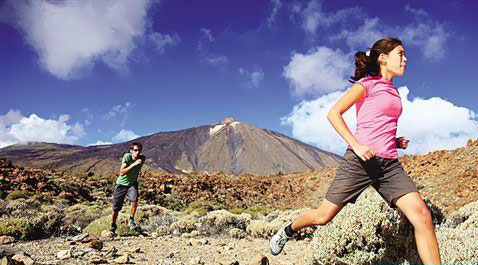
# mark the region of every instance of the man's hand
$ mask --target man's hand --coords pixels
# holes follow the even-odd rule
[[[137,159],[132,165],[132,166],[136,166],[141,164],[142,162],[142,160],[141,159]]]
[[[364,161],[366,161],[370,159],[375,155],[375,151],[367,145],[357,144],[356,146],[352,146],[354,152]]]
[[[396,142],[397,148],[402,149],[406,149],[408,147],[409,139],[406,137],[398,137],[397,139],[396,137]]]

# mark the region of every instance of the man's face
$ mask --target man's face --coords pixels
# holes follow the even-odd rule
[[[132,157],[135,161],[138,158],[142,150],[137,146],[133,146],[131,150]]]

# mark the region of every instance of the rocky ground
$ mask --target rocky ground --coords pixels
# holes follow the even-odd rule
[[[286,246],[285,255],[271,256],[267,249],[268,238],[279,228],[283,221],[292,219],[305,208],[318,206],[324,195],[334,175],[336,168],[331,168],[294,174],[269,176],[213,174],[190,174],[186,175],[152,174],[143,175],[141,183],[141,207],[138,211],[137,220],[144,229],[146,236],[129,232],[126,226],[119,226],[118,235],[115,239],[101,233],[109,226],[112,183],[116,176],[98,176],[91,172],[83,174],[71,174],[67,172],[17,167],[9,161],[0,158],[0,264],[119,264],[123,263],[140,264],[309,264],[313,251],[310,246],[313,230],[304,232]],[[449,151],[436,151],[423,156],[407,156],[400,158],[403,167],[412,178],[423,196],[427,198],[441,220],[437,227],[443,226],[438,237],[450,250],[449,261],[470,261],[473,254],[464,252],[478,250],[476,243],[470,245],[469,240],[478,239],[478,217],[475,213],[478,199],[478,140],[470,141],[467,146]],[[452,249],[455,244],[447,244],[452,241],[460,245],[466,244],[466,249]],[[120,219],[127,217],[126,206]],[[453,214],[466,205],[459,215]]]
[[[92,249],[89,243],[76,242],[70,239],[58,238],[16,243],[13,248],[25,251],[37,264],[122,264],[126,263],[135,264],[192,264],[222,264],[226,265],[235,264],[306,264],[307,258],[311,257],[312,251],[308,245],[310,241],[292,241],[287,244],[283,254],[279,256],[272,256],[267,249],[268,240],[262,239],[241,239],[208,237],[193,239],[169,236],[161,237],[124,237],[111,239],[105,239],[101,250]]]

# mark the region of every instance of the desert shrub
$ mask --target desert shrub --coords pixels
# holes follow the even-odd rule
[[[192,214],[204,215],[211,211],[220,210],[225,208],[225,206],[220,204],[215,204],[211,202],[205,201],[199,200],[201,201],[195,201],[189,204],[185,210],[184,211],[189,214],[194,213]]]
[[[143,208],[144,224],[142,225],[142,229],[148,232],[158,232],[159,227],[163,227],[159,229],[162,232],[158,233],[162,235],[169,233],[169,226],[180,219],[176,216],[174,212],[163,207],[158,206],[154,205],[148,205]]]
[[[181,211],[185,209],[186,207],[180,197],[176,194],[157,194],[155,197],[154,202],[159,205],[168,209],[176,211]]]
[[[251,220],[251,216],[247,214],[243,214],[239,215],[231,213],[226,210],[216,210],[218,211],[213,211],[204,216],[199,218],[197,226],[197,230],[200,234],[205,235],[212,235],[223,234],[227,233],[232,228],[238,228],[244,231]]]
[[[478,264],[478,243],[478,200],[462,207],[452,214],[446,221],[443,226],[438,229],[437,233],[437,237],[440,248],[441,257],[444,264]]]
[[[454,228],[462,228],[460,229],[473,228],[478,229],[478,201],[475,201],[464,206],[457,210],[456,212],[452,213],[444,225],[445,227]]]
[[[390,208],[379,195],[379,194],[370,188],[360,196],[355,204],[348,204],[328,225],[318,227],[312,242],[315,264],[412,264],[420,263],[415,243],[413,228],[406,218],[400,211]],[[432,211],[439,211],[435,206],[428,205]]]
[[[0,236],[11,236],[17,239],[25,239],[29,237],[32,233],[33,229],[33,225],[29,220],[28,218],[1,218],[0,221]]]
[[[25,199],[30,197],[34,194],[32,192],[24,190],[15,190],[11,192],[6,196],[6,200],[14,200],[22,198],[26,198]]]
[[[109,230],[111,223],[111,216],[102,216],[89,224],[84,230],[90,234],[96,236],[100,235],[103,230]],[[129,218],[129,214],[119,213],[117,221],[117,228],[116,233],[120,236],[130,236],[139,235],[139,231],[131,231],[127,223]]]
[[[102,216],[88,224],[84,230],[92,235],[99,235],[102,231],[110,228],[111,222],[111,210],[109,209],[106,211],[103,208]],[[153,205],[146,205],[138,207],[136,216],[135,217],[136,222],[142,226],[148,223],[149,219],[160,214],[162,212],[167,212],[167,210],[161,207]],[[131,231],[128,226],[129,214],[129,207],[124,207],[123,211],[119,213],[117,221],[117,225],[118,227],[116,233],[120,236],[128,236],[137,235],[140,233],[137,231]],[[106,212],[108,214],[103,215]]]
[[[191,215],[187,215],[172,223],[169,228],[171,232],[177,231],[177,232],[181,234],[184,233],[189,233],[197,229],[198,218],[195,216]]]
[[[11,217],[28,217],[37,215],[40,211],[39,209],[41,205],[39,202],[34,202],[28,201],[24,199],[17,199],[15,200],[9,201],[5,208],[6,214],[7,215]]]
[[[82,229],[89,225],[93,221],[97,219],[98,217],[102,216],[103,208],[99,205],[93,205],[90,203],[84,203],[82,204],[77,204],[69,207],[65,209],[65,217],[63,221],[65,225],[70,226],[78,227]]]
[[[246,213],[251,215],[254,218],[259,218],[263,216],[265,216],[271,213],[273,210],[264,207],[258,206],[253,206],[255,207],[247,208],[234,208],[229,210],[231,213],[238,214]]]
[[[475,253],[478,253],[478,229],[474,228],[462,229],[455,228],[441,227],[437,233],[437,238],[440,249],[440,253],[442,260],[443,264],[478,264],[478,255]]]
[[[35,224],[35,228],[36,230],[40,230],[39,237],[46,237],[55,236],[60,234],[60,230],[59,230],[63,222],[63,220],[64,214],[60,211],[58,209],[54,209],[54,210],[39,215],[35,218],[33,218],[33,223]]]
[[[262,219],[258,220],[252,220],[246,229],[247,233],[253,237],[260,238],[269,238],[273,236],[281,227],[286,221],[291,221],[295,219],[301,212],[306,209],[300,209],[298,210],[275,211],[270,213]],[[300,235],[301,234],[296,234],[296,237]],[[301,232],[304,233],[304,231]]]
[[[172,211],[160,206],[154,205],[143,205],[138,208],[137,216],[139,220],[148,221],[150,218],[155,217],[161,215],[170,215],[173,213]]]
[[[6,207],[7,207],[8,204],[9,203],[4,200],[0,199],[0,217],[1,217],[5,214],[7,213]]]
[[[63,214],[59,211],[53,211],[45,213],[39,213],[35,216],[31,217],[4,217],[0,219],[0,235],[6,235],[14,237],[18,239],[38,239],[52,236],[57,234],[61,225]]]
[[[237,239],[241,239],[246,237],[247,235],[247,234],[244,230],[237,228],[231,228],[228,232],[229,236],[230,236]]]
[[[29,199],[32,201],[38,202],[42,204],[51,204],[55,201],[54,200],[53,196],[52,196],[48,194],[39,193],[34,195]]]

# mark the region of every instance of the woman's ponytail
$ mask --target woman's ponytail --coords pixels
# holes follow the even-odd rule
[[[356,67],[354,75],[350,77],[351,82],[354,82],[368,75],[369,68],[370,62],[370,56],[369,56],[364,52],[358,51],[355,55],[355,67]]]

